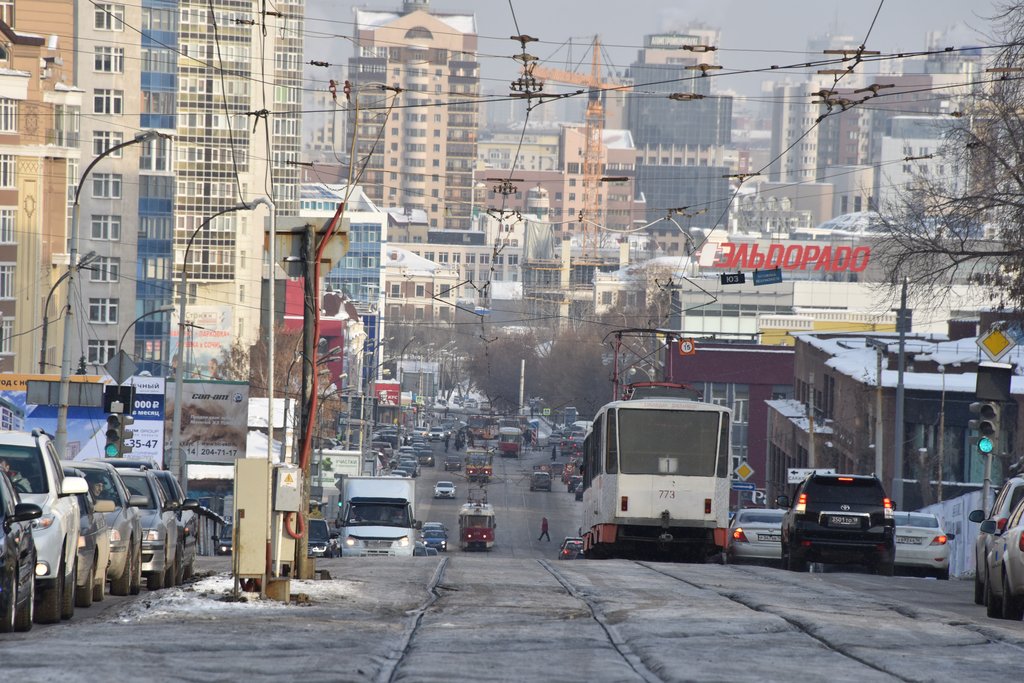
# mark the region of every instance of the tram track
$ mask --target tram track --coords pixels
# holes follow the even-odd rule
[[[414,638],[421,625],[424,616],[439,598],[438,587],[442,580],[450,558],[444,557],[439,562],[426,586],[427,598],[415,609],[406,613],[406,627],[399,640],[398,645],[384,661],[375,680],[379,683],[393,683],[396,679],[402,664],[409,652]]]

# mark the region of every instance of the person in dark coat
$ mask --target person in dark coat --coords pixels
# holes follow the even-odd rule
[[[546,517],[542,517],[541,524],[541,533],[537,540],[541,540],[541,539],[546,537],[547,541],[551,540],[549,535],[548,526],[548,520]]]
[[[555,461],[557,457],[557,444],[553,444],[552,446],[551,455],[551,461]]]

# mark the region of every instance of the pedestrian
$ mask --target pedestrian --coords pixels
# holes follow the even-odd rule
[[[548,520],[546,517],[542,517],[541,524],[541,533],[537,540],[541,540],[541,539],[546,537],[547,541],[551,540],[549,535],[548,526]]]
[[[449,451],[450,440],[450,436],[446,434],[444,441],[445,453],[448,453]]]
[[[557,457],[557,444],[553,444],[552,446],[551,455],[551,461],[555,461]]]

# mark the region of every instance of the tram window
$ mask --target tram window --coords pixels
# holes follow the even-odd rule
[[[619,412],[616,408],[606,413],[607,427],[607,433],[604,471],[610,474],[614,474],[618,472],[618,456],[617,423]]]
[[[721,428],[719,440],[719,451],[716,472],[716,476],[725,478],[728,474],[728,465],[730,461],[730,419],[728,414],[723,413],[721,416]]]
[[[722,458],[718,457],[721,434],[720,413],[711,411],[689,411],[622,408],[618,411],[617,430],[620,436],[619,462],[624,474],[676,474],[680,476],[697,476],[710,477],[721,471]]]

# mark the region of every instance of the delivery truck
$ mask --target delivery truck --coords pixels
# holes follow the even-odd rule
[[[415,519],[415,482],[411,479],[387,477],[346,477],[343,481],[343,500],[340,536],[343,557],[370,556],[412,556],[420,523]]]

